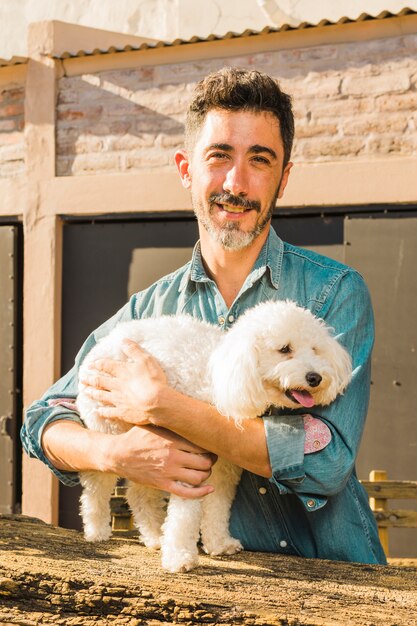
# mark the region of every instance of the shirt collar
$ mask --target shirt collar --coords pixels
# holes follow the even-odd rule
[[[283,256],[284,245],[282,241],[271,226],[267,240],[262,248],[252,269],[245,282],[246,287],[250,286],[263,276],[268,268],[271,282],[274,288],[278,289],[280,280]],[[184,276],[181,287],[184,287],[191,281],[195,283],[212,281],[207,275],[202,260],[200,241],[198,241],[194,247],[189,270]]]

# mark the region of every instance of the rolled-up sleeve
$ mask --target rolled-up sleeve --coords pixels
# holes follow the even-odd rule
[[[25,417],[20,434],[23,448],[30,458],[36,458],[48,466],[61,482],[69,486],[73,486],[79,483],[78,473],[60,471],[52,465],[45,455],[42,446],[42,436],[45,428],[54,421],[63,420],[75,421],[83,426],[81,418],[76,410],[69,409],[61,402],[57,404],[53,400],[75,400],[78,392],[78,370],[85,357],[101,337],[107,335],[117,323],[130,320],[135,316],[136,296],[134,296],[122,309],[89,336],[76,356],[75,363],[72,369],[52,386],[40,399],[32,403],[25,412]]]
[[[324,506],[328,497],[341,491],[347,482],[354,466],[363,430],[369,403],[371,354],[374,340],[374,326],[372,308],[367,287],[359,274],[352,271],[344,275],[339,284],[333,286],[333,290],[317,314],[333,329],[339,340],[352,357],[353,373],[352,379],[344,394],[339,396],[330,406],[309,410],[313,416],[322,420],[329,428],[331,435],[329,443],[320,451],[310,454],[304,454],[305,434],[302,417],[296,412],[290,414],[265,416],[264,422],[272,473],[271,481],[276,485],[281,493],[297,493],[310,510]]]

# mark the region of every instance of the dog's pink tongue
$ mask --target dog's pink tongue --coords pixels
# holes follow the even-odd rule
[[[291,390],[291,393],[296,400],[303,406],[309,408],[313,406],[314,406],[314,399],[310,393],[306,391],[298,390]]]

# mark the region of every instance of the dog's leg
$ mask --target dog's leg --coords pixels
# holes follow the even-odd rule
[[[199,539],[201,515],[201,500],[188,500],[172,495],[168,505],[167,516],[162,528],[163,532],[161,547],[162,551],[162,565],[164,569],[170,572],[186,572],[198,565],[198,549],[197,544]]]
[[[146,547],[155,550],[160,549],[161,533],[161,527],[166,514],[166,500],[164,496],[164,492],[135,483],[129,483],[127,491],[127,499],[133,515],[135,524]]]
[[[229,530],[230,511],[235,496],[241,473],[241,469],[219,458],[213,469],[210,481],[215,489],[213,493],[204,498],[202,506],[202,516],[201,529],[203,548],[206,553],[213,556],[222,554],[231,555],[243,549],[240,541],[231,536]]]
[[[88,541],[104,541],[109,539],[111,535],[111,528],[110,524],[111,520],[110,498],[117,481],[117,475],[95,472],[84,472],[80,474],[80,479],[83,490],[80,501],[81,503],[81,513],[83,521],[85,539]]]

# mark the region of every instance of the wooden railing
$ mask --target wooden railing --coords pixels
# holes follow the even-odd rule
[[[389,528],[417,528],[417,511],[409,509],[394,509],[390,507],[389,500],[395,500],[412,499],[417,501],[417,481],[400,481],[388,480],[386,472],[381,470],[373,470],[370,474],[369,481],[361,481],[368,494],[371,508],[373,511],[378,525],[379,535],[382,545],[387,556],[389,556]]]

